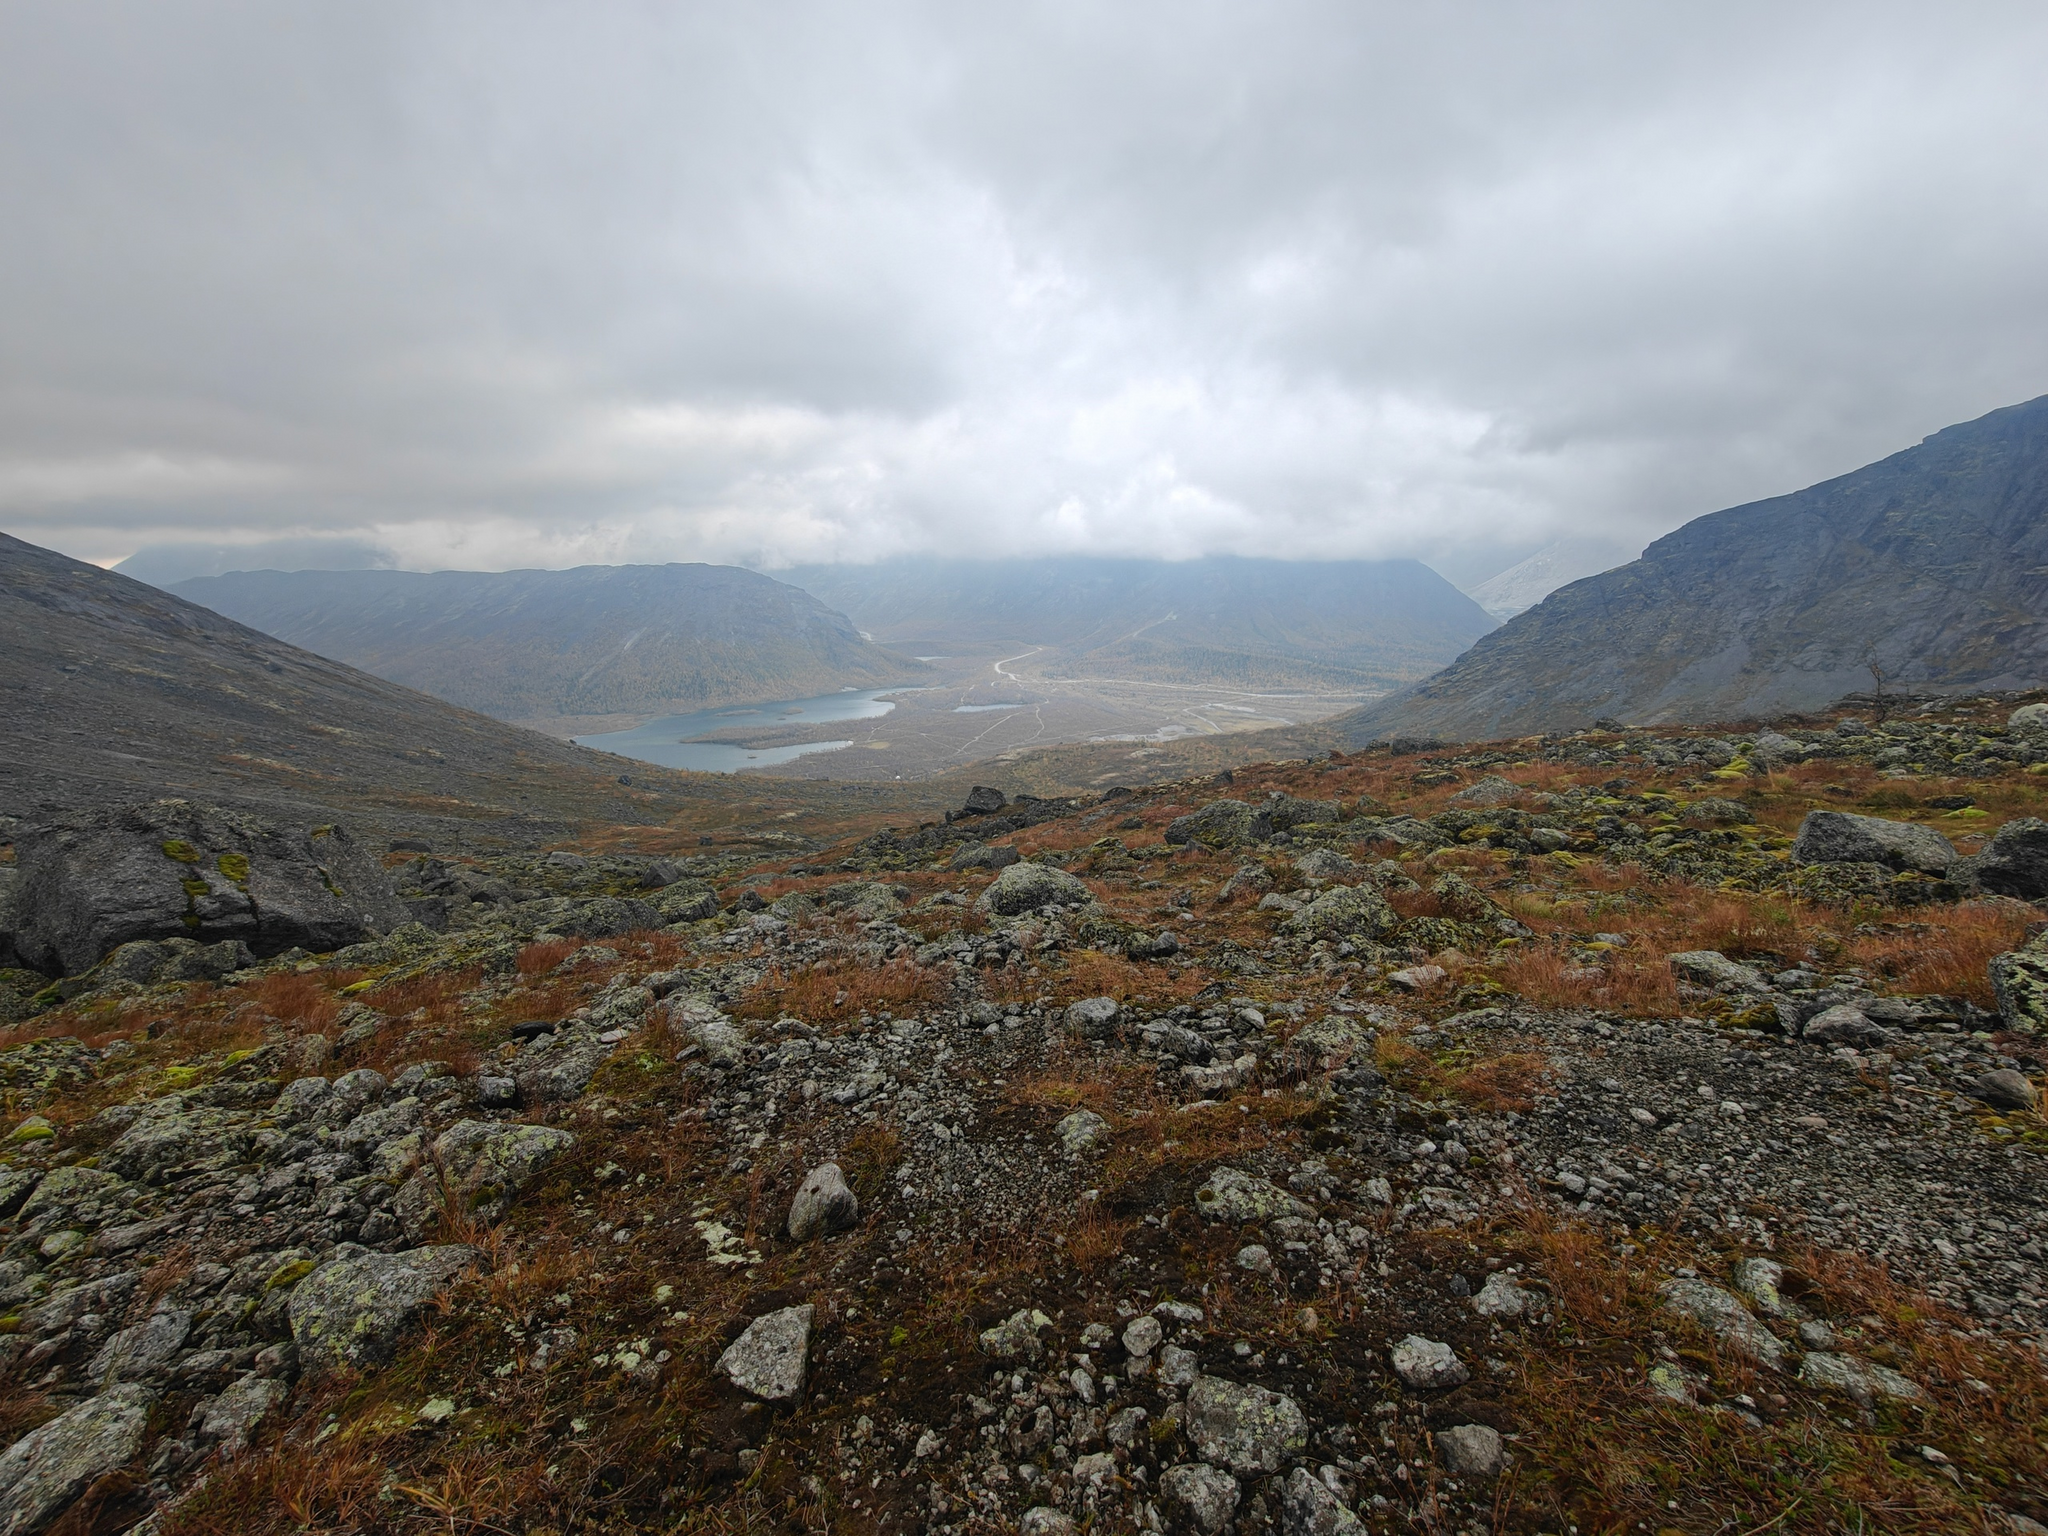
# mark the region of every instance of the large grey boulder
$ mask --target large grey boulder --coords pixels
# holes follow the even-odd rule
[[[216,1446],[223,1454],[231,1456],[246,1448],[253,1434],[288,1393],[288,1386],[280,1380],[249,1374],[239,1379],[206,1404],[197,1426],[198,1435],[202,1442]]]
[[[1104,1039],[1114,1034],[1117,1020],[1121,1010],[1116,999],[1104,995],[1079,1000],[1069,1005],[1064,1014],[1064,1024],[1068,1032],[1085,1039]]]
[[[1085,905],[1093,900],[1092,894],[1080,879],[1052,865],[1033,863],[1017,863],[1003,869],[977,900],[976,906],[1000,915],[1013,916],[1038,911],[1049,905]]]
[[[1335,940],[1349,938],[1376,940],[1390,933],[1401,921],[1380,891],[1369,885],[1338,887],[1325,892],[1282,922],[1283,931],[1301,938]]]
[[[715,1369],[743,1391],[766,1402],[788,1402],[800,1395],[806,1374],[808,1349],[815,1308],[806,1304],[772,1312],[754,1320],[720,1356]]]
[[[1680,980],[1721,992],[1759,994],[1770,990],[1769,981],[1754,968],[1732,960],[1719,952],[1707,950],[1672,953],[1667,958],[1667,964],[1675,976]]]
[[[2006,1028],[2019,1033],[2038,1034],[2048,1030],[2048,945],[2038,938],[2021,949],[1997,955],[1989,963],[1988,969],[2000,1017]]]
[[[1818,809],[1807,814],[1795,838],[1791,857],[1798,864],[1876,863],[1898,871],[1915,871],[1932,875],[1945,875],[1957,859],[1956,849],[1940,833],[1921,825]]]
[[[613,1048],[586,1029],[567,1028],[529,1040],[513,1063],[513,1074],[523,1101],[529,1104],[571,1101],[583,1094],[598,1068],[611,1056]]]
[[[0,1536],[32,1536],[45,1528],[96,1479],[127,1464],[138,1452],[157,1393],[133,1384],[119,1384],[78,1405],[21,1438],[0,1455]]]
[[[165,800],[124,809],[79,814],[63,823],[25,830],[15,841],[20,874],[15,945],[25,963],[52,975],[81,974],[118,946],[137,940],[188,939],[205,945],[238,940],[262,957],[295,947],[326,953],[395,929],[410,919],[376,857],[339,825],[293,826],[181,800]]]
[[[1174,819],[1165,830],[1164,839],[1169,844],[1199,843],[1212,848],[1234,847],[1263,840],[1272,834],[1272,820],[1265,812],[1245,802],[1232,799],[1218,799],[1208,803],[1192,813]]]
[[[811,1170],[800,1186],[793,1200],[787,1223],[788,1234],[793,1241],[802,1242],[826,1233],[849,1229],[858,1222],[859,1200],[846,1181],[839,1164],[828,1161]]]
[[[366,1370],[390,1361],[398,1343],[439,1291],[477,1260],[477,1250],[466,1245],[442,1245],[383,1255],[345,1243],[334,1250],[335,1257],[297,1283],[287,1309],[302,1368],[314,1377],[346,1369]]]
[[[1984,890],[2032,902],[2048,895],[2048,822],[2032,816],[2006,821],[1980,853],[1961,863]]]
[[[1169,1514],[1175,1517],[1177,1526],[1204,1536],[1216,1536],[1226,1528],[1239,1502],[1241,1491],[1237,1479],[1218,1469],[1199,1462],[1176,1465],[1166,1470],[1159,1479],[1160,1492]]]
[[[410,1239],[417,1242],[430,1235],[443,1210],[490,1225],[505,1219],[518,1193],[574,1146],[576,1137],[566,1130],[540,1125],[462,1120],[443,1132],[432,1144],[430,1161],[421,1165],[394,1200],[394,1213]]]
[[[1202,1375],[1193,1383],[1186,1401],[1186,1430],[1201,1460],[1241,1476],[1272,1474],[1307,1446],[1309,1429],[1306,1417],[1291,1398],[1258,1386]]]

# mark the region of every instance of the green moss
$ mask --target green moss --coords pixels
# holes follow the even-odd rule
[[[175,861],[188,864],[199,864],[201,857],[200,853],[190,844],[181,840],[174,839],[165,841],[160,847],[165,856]]]
[[[195,1066],[174,1065],[164,1068],[164,1076],[168,1084],[175,1089],[186,1087],[198,1079],[201,1070]]]
[[[263,1287],[266,1292],[295,1285],[317,1267],[315,1261],[308,1259],[291,1262],[282,1266],[268,1277]]]
[[[189,877],[181,882],[182,887],[188,896],[196,899],[209,894],[210,888],[204,879],[196,877]]]
[[[239,886],[246,887],[250,876],[249,860],[245,855],[237,853],[221,854],[217,861],[217,867],[222,874]]]

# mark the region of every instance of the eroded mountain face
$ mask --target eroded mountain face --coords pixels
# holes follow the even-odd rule
[[[419,1528],[626,1529],[1335,1531],[1850,1525],[1974,1531],[2045,1515],[2039,1369],[2043,1025],[2041,739],[2020,698],[1741,730],[1595,733],[1487,747],[1328,757],[1062,803],[979,791],[959,814],[777,859],[698,847],[684,827],[483,858],[401,848],[382,862],[410,922],[330,953],[236,954],[209,976],[176,940],[128,943],[64,983],[9,972],[8,1145],[0,1173],[4,1529]]]
[[[2033,686],[2048,663],[2048,396],[1946,429],[1883,461],[1802,491],[1701,517],[1650,545],[1639,560],[1568,585],[1482,639],[1441,674],[1331,724],[1354,743],[1398,735],[1469,740],[1587,727],[1604,718],[1639,724],[1725,720],[1818,709],[1877,678],[1884,687],[1949,691]]]

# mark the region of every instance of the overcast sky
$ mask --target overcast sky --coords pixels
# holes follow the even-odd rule
[[[1839,473],[1983,411],[2048,391],[2048,6],[1981,4],[1392,4],[1178,0],[1043,4],[220,3],[0,3],[0,528],[103,563],[164,541],[343,540],[424,569],[697,558],[771,565],[920,551],[1423,556],[1452,569],[1570,533],[1636,545],[1697,514]]]

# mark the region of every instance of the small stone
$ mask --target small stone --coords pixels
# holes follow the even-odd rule
[[[1488,1277],[1472,1304],[1475,1312],[1482,1317],[1517,1317],[1530,1309],[1538,1299],[1535,1295],[1519,1286],[1512,1276],[1504,1272],[1496,1272]]]
[[[1784,1316],[1787,1310],[1779,1292],[1783,1277],[1783,1266],[1764,1258],[1750,1257],[1737,1264],[1733,1276],[1735,1287],[1766,1315],[1776,1317]]]
[[[1280,1536],[1353,1536],[1367,1528],[1338,1498],[1325,1482],[1302,1467],[1296,1467],[1287,1478],[1281,1497]]]
[[[1080,1000],[1072,1004],[1065,1010],[1064,1019],[1065,1028],[1071,1034],[1084,1039],[1103,1039],[1113,1035],[1120,1012],[1119,1004],[1112,997],[1098,996]]]
[[[189,1333],[192,1316],[190,1312],[165,1310],[120,1331],[107,1340],[91,1363],[90,1374],[95,1381],[135,1380],[156,1374],[174,1359]]]
[[[1128,1324],[1122,1336],[1123,1347],[1133,1357],[1148,1355],[1162,1343],[1164,1330],[1155,1316],[1141,1315]]]
[[[742,1391],[767,1402],[787,1402],[799,1396],[804,1383],[814,1308],[807,1304],[777,1310],[754,1320],[717,1360],[716,1369]]]
[[[1450,1345],[1411,1334],[1394,1346],[1390,1353],[1394,1370],[1404,1383],[1414,1390],[1433,1390],[1461,1384],[1469,1380],[1469,1371]]]
[[[804,1242],[822,1234],[849,1229],[858,1222],[859,1206],[856,1194],[846,1183],[842,1170],[836,1162],[825,1162],[810,1171],[796,1193],[788,1216],[787,1229],[792,1241]]]
[[[1674,1403],[1689,1406],[1694,1402],[1693,1385],[1680,1368],[1668,1363],[1659,1362],[1650,1367],[1647,1374],[1651,1392],[1658,1398]]]
[[[1449,973],[1442,967],[1431,964],[1423,964],[1403,968],[1391,973],[1386,978],[1389,984],[1412,993],[1419,993],[1443,981]]]
[[[1054,1131],[1069,1154],[1078,1156],[1105,1140],[1109,1133],[1109,1124],[1103,1117],[1088,1109],[1083,1108],[1072,1111],[1055,1124]]]
[[[1199,1358],[1194,1352],[1172,1344],[1165,1344],[1158,1353],[1158,1378],[1162,1385],[1179,1388],[1191,1385],[1199,1375]]]
[[[1052,1319],[1038,1309],[1024,1308],[979,1334],[979,1347],[983,1352],[1000,1361],[1037,1360],[1043,1356],[1044,1348],[1039,1336],[1041,1331],[1051,1327]]]
[[[1717,991],[1760,994],[1769,991],[1769,985],[1761,973],[1751,967],[1734,961],[1717,951],[1677,952],[1666,957],[1669,967],[1678,979]]]
[[[1504,1450],[1502,1436],[1490,1426],[1469,1424],[1438,1431],[1435,1436],[1438,1458],[1444,1467],[1453,1474],[1489,1478],[1497,1476],[1504,1467]]]
[[[1887,1031],[1874,1023],[1857,1008],[1844,1004],[1829,1007],[1808,1020],[1801,1037],[1809,1042],[1861,1046],[1882,1044],[1891,1038]]]
[[[1797,1332],[1802,1348],[1813,1351],[1832,1351],[1838,1343],[1838,1337],[1832,1326],[1823,1320],[1810,1319],[1800,1323]]]
[[[1051,1506],[1036,1506],[1025,1513],[1018,1525],[1019,1536],[1074,1536],[1075,1527],[1070,1517]]]
[[[1130,1447],[1140,1443],[1144,1434],[1149,1415],[1145,1407],[1131,1406],[1119,1411],[1111,1417],[1105,1431],[1109,1444],[1114,1447]]]
[[[1238,1267],[1256,1274],[1269,1275],[1273,1273],[1274,1265],[1272,1257],[1268,1249],[1262,1245],[1248,1245],[1239,1250],[1234,1261]]]
[[[246,1448],[255,1431],[287,1394],[288,1389],[283,1381],[252,1374],[240,1378],[208,1403],[198,1425],[201,1440],[217,1444],[224,1455],[231,1456]]]
[[[1242,1494],[1237,1480],[1225,1472],[1202,1463],[1184,1463],[1167,1469],[1160,1477],[1160,1492],[1168,1511],[1177,1521],[1200,1536],[1216,1536],[1226,1528]]]

